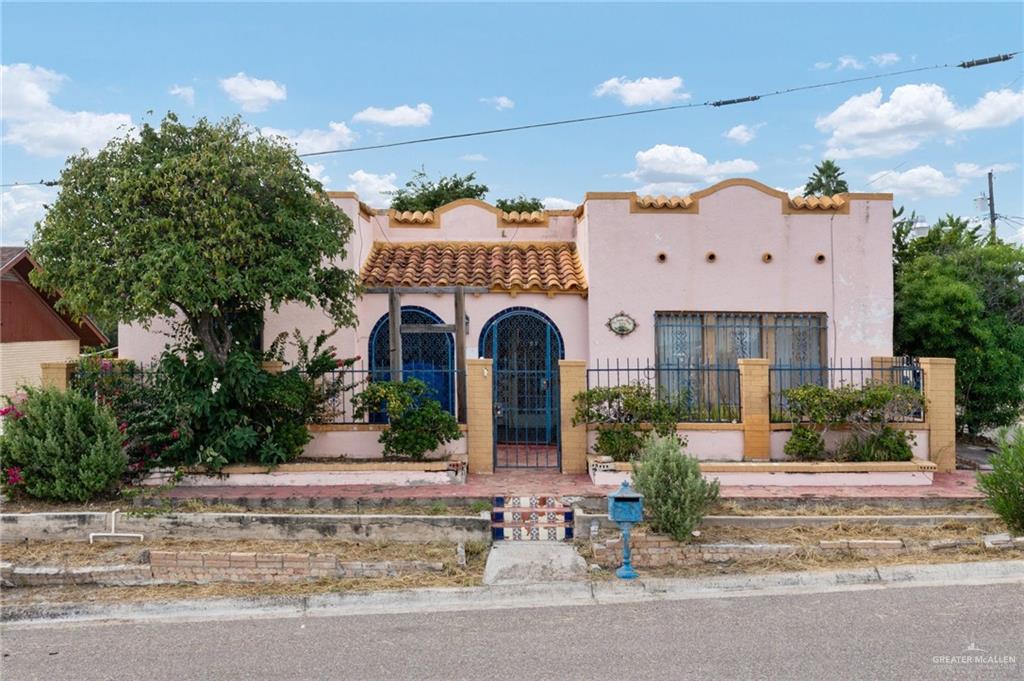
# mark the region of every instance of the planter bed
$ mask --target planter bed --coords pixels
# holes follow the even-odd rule
[[[232,465],[224,467],[219,474],[212,475],[198,469],[190,471],[177,482],[177,486],[190,487],[216,486],[319,486],[342,485],[378,485],[400,487],[420,485],[459,484],[465,483],[466,461],[463,456],[441,461],[400,462],[376,461],[316,462],[296,462],[283,464],[272,469],[256,465]],[[173,470],[154,470],[140,484],[144,486],[158,486],[170,482]]]
[[[701,461],[700,466],[705,477],[718,480],[722,486],[904,486],[931,485],[937,466],[932,462],[915,459],[907,462],[718,462]],[[601,461],[599,457],[589,456],[588,469],[592,482],[597,485],[616,485],[631,478],[632,465],[627,462]]]

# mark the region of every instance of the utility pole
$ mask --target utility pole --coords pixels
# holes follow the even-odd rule
[[[990,220],[990,239],[993,243],[996,238],[996,216],[993,189],[993,173],[990,169],[988,173],[988,200]]]

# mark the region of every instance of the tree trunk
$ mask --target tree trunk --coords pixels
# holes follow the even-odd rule
[[[233,341],[231,329],[222,316],[215,316],[207,311],[197,317],[189,319],[190,328],[201,344],[204,352],[215,360],[218,365],[222,366],[226,363]]]

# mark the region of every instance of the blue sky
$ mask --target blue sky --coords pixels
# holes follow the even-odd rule
[[[65,156],[83,145],[93,150],[125,123],[139,124],[173,109],[186,119],[242,114],[251,125],[288,135],[303,152],[730,97],[850,77],[866,76],[1022,49],[1022,4],[614,5],[384,4],[60,5],[2,4],[3,122],[2,183],[56,178]],[[985,189],[985,170],[996,167],[996,210],[1020,222],[1000,221],[1000,235],[1024,239],[1021,168],[1024,145],[1024,54],[1011,62],[974,69],[945,69],[821,89],[729,107],[682,110],[556,128],[317,158],[313,170],[329,189],[353,189],[375,206],[384,206],[382,192],[405,181],[421,165],[432,174],[475,171],[494,199],[521,193],[542,198],[552,207],[575,205],[586,191],[635,190],[645,193],[686,193],[728,176],[748,176],[794,193],[821,157],[837,157],[854,191],[894,191],[897,201],[933,221],[946,212],[975,216],[974,198]],[[3,190],[3,242],[21,243],[56,190],[25,187]]]

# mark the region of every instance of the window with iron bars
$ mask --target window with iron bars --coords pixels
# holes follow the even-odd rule
[[[827,337],[826,314],[820,313],[679,312],[656,312],[656,360],[659,367],[694,367],[704,365],[735,367],[740,358],[768,358],[773,366],[798,367],[821,367],[827,365]]]
[[[720,405],[724,408],[739,408],[739,382],[728,379],[733,375],[722,370],[735,370],[741,358],[767,358],[774,367],[800,367],[800,371],[781,374],[795,383],[820,382],[822,369],[827,366],[827,338],[826,315],[818,313],[678,312],[656,312],[656,355],[659,389],[663,394],[688,396],[688,401]],[[779,390],[792,386],[780,384]]]

